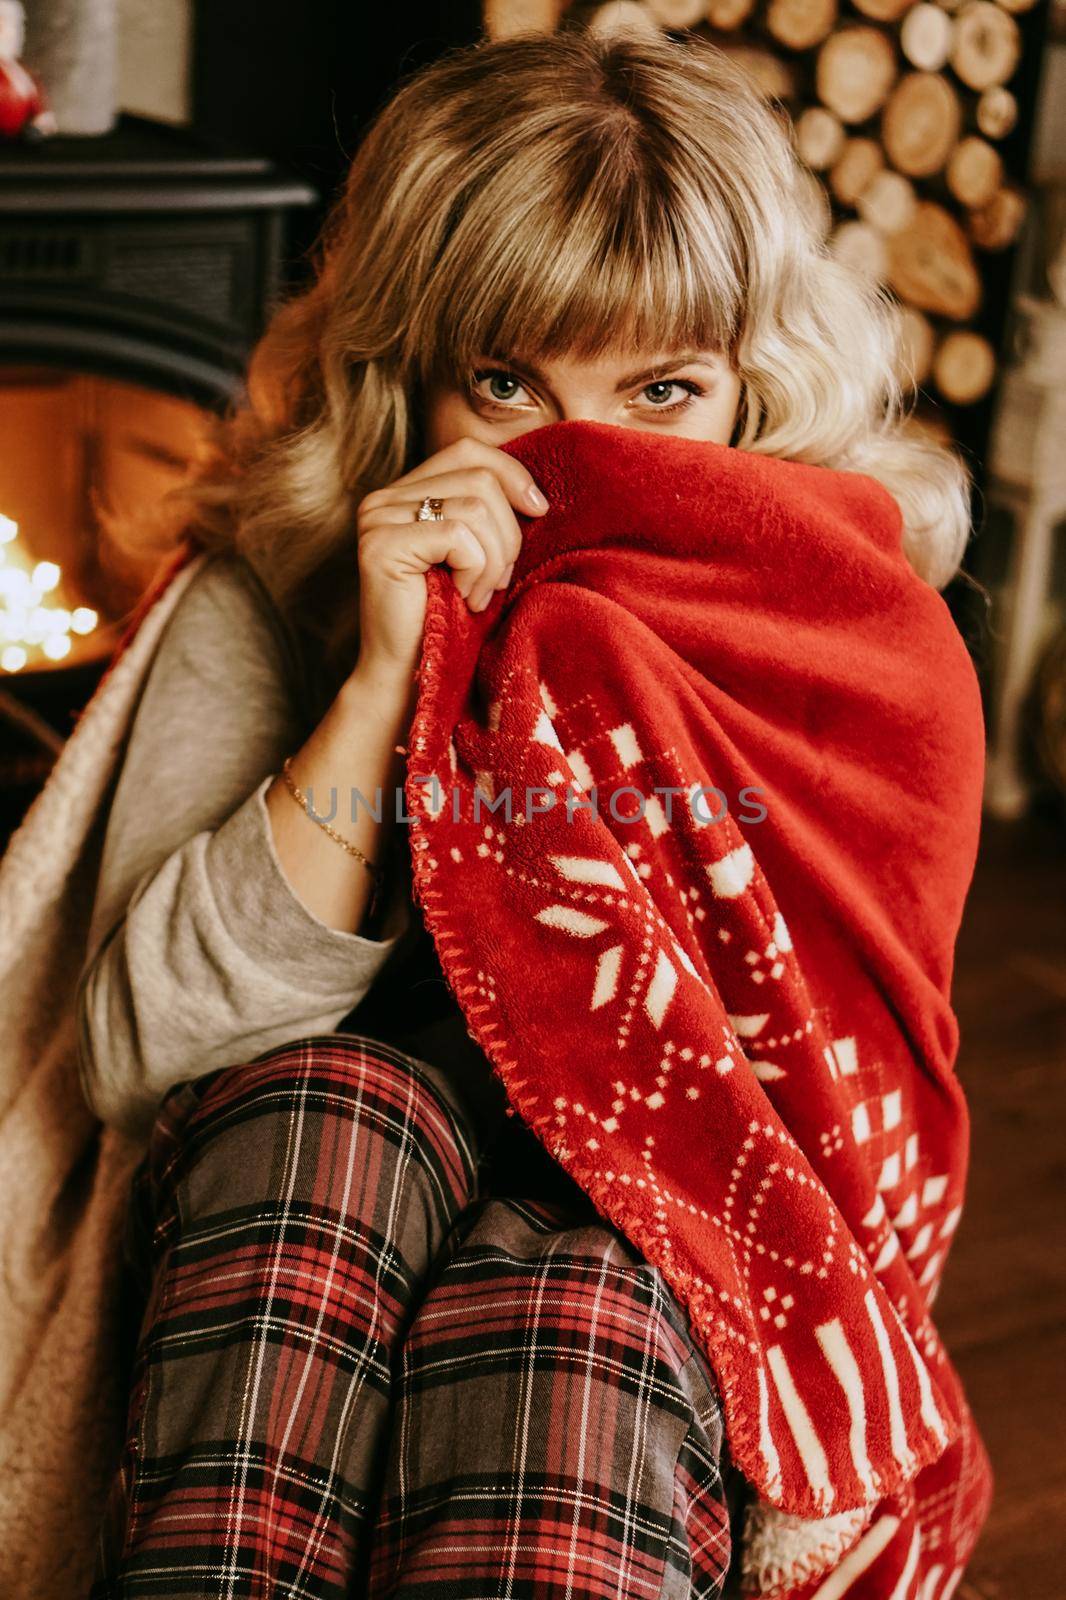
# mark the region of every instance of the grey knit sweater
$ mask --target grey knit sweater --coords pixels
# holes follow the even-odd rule
[[[212,554],[180,600],[161,637],[137,710],[110,806],[85,961],[78,987],[79,1049],[84,1091],[101,1119],[142,1135],[169,1087],[304,1035],[332,1031],[360,1000],[414,924],[403,877],[392,876],[381,940],[328,927],[307,908],[288,883],[274,847],[264,795],[286,754],[300,746],[328,706],[321,684],[258,575],[240,555]]]

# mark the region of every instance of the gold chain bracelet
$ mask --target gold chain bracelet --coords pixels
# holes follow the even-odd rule
[[[287,789],[309,818],[324,830],[332,839],[364,865],[370,873],[373,881],[373,888],[367,915],[371,919],[374,914],[382,885],[383,871],[372,862],[359,847],[345,838],[326,821],[315,815],[306,796],[293,777],[291,771],[292,755],[285,758],[282,768],[282,776]]]

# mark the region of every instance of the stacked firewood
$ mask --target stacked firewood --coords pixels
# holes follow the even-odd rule
[[[1015,241],[1026,213],[1025,195],[1007,171],[998,144],[1014,129],[1019,109],[1010,85],[1021,62],[1022,40],[1017,16],[1038,0],[674,0],[615,0],[599,5],[553,0],[485,0],[486,31],[493,37],[580,20],[593,27],[700,32],[742,61],[776,109],[789,118],[796,147],[810,174],[831,250],[890,289],[904,308],[905,332],[899,372],[910,389],[931,385],[953,405],[970,405],[986,394],[995,376],[996,352],[979,326],[984,308],[982,268],[988,253],[1004,250]]]

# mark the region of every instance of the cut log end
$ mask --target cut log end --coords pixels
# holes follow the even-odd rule
[[[893,234],[908,226],[913,219],[917,203],[917,197],[913,186],[903,174],[885,169],[875,175],[857,198],[856,207],[861,218],[883,234]]]
[[[958,138],[962,122],[962,109],[957,93],[943,75],[929,72],[912,72],[905,76],[894,88],[882,115],[882,138],[888,158],[898,170],[912,177],[930,177],[941,170]]]
[[[612,0],[609,4],[600,5],[589,17],[587,25],[591,31],[605,35],[633,33],[646,36],[651,35],[658,37],[661,31],[658,23],[640,0]]]
[[[982,138],[974,136],[963,139],[951,153],[945,173],[945,180],[950,191],[960,203],[970,208],[979,208],[989,203],[1001,187],[1003,176],[1003,159],[999,152]]]
[[[796,121],[796,148],[801,158],[809,168],[815,171],[824,171],[835,163],[841,155],[846,141],[845,131],[839,119],[825,107],[813,106],[807,108]]]
[[[900,30],[900,44],[903,55],[916,68],[922,71],[937,72],[947,63],[951,49],[953,33],[953,19],[941,6],[922,0],[907,11]]]
[[[968,230],[970,237],[978,248],[987,251],[1002,250],[1013,244],[1021,228],[1027,209],[1026,197],[1020,189],[1012,185],[1006,185],[998,191],[986,205],[970,212]]]
[[[859,195],[884,166],[884,154],[881,145],[875,140],[864,137],[856,137],[848,140],[839,158],[829,173],[829,187],[840,204],[850,206],[855,204]]]
[[[756,0],[709,0],[706,10],[706,19],[712,29],[728,32],[741,26],[754,11]]]
[[[501,39],[529,31],[554,32],[567,8],[567,0],[484,0],[482,14],[485,31],[490,39]]]
[[[889,260],[885,239],[877,230],[861,220],[848,220],[839,224],[830,237],[829,244],[833,257],[849,270],[873,282],[882,283],[888,278]]]
[[[993,347],[985,337],[971,330],[953,330],[947,334],[936,351],[933,363],[933,377],[938,389],[945,399],[960,405],[973,404],[987,393],[995,379],[996,359]]]
[[[776,41],[789,50],[798,51],[812,48],[823,41],[831,32],[837,19],[838,9],[837,0],[770,0],[765,17],[766,28]]]
[[[901,299],[921,310],[962,322],[972,318],[981,304],[982,286],[969,243],[962,229],[951,214],[935,201],[918,201],[914,216],[907,227],[888,237],[888,282]]]
[[[1018,116],[1018,106],[1014,95],[1005,87],[997,85],[983,91],[976,106],[975,119],[979,130],[986,138],[998,140],[1007,136],[1015,127]]]
[[[950,60],[953,70],[966,86],[978,92],[1007,83],[1016,69],[1021,55],[1021,37],[1018,25],[1012,16],[992,0],[967,0],[956,15]]]
[[[819,50],[816,65],[816,86],[818,98],[846,124],[862,123],[878,111],[887,98],[897,75],[895,50],[890,38],[878,29],[864,25],[845,26],[831,34]]]
[[[660,27],[675,30],[685,30],[695,27],[704,20],[706,11],[705,0],[644,0],[647,9]]]

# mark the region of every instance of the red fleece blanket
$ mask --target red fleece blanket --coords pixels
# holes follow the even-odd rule
[[[524,543],[509,590],[473,616],[444,572],[433,570],[407,783],[415,890],[455,997],[520,1115],[608,1218],[656,1265],[684,1307],[720,1384],[732,1456],[765,1502],[805,1519],[861,1509],[823,1594],[875,1600],[947,1600],[989,1509],[992,1475],[962,1389],[929,1315],[961,1210],[968,1157],[968,1111],[953,1069],[959,1034],[949,998],[954,946],[979,839],[984,733],[977,677],[943,599],[905,561],[898,503],[871,478],[598,423],[565,421],[529,433],[505,447],[531,470],[552,506],[542,519],[522,518]],[[811,1565],[800,1562],[780,1594],[815,1594]]]

